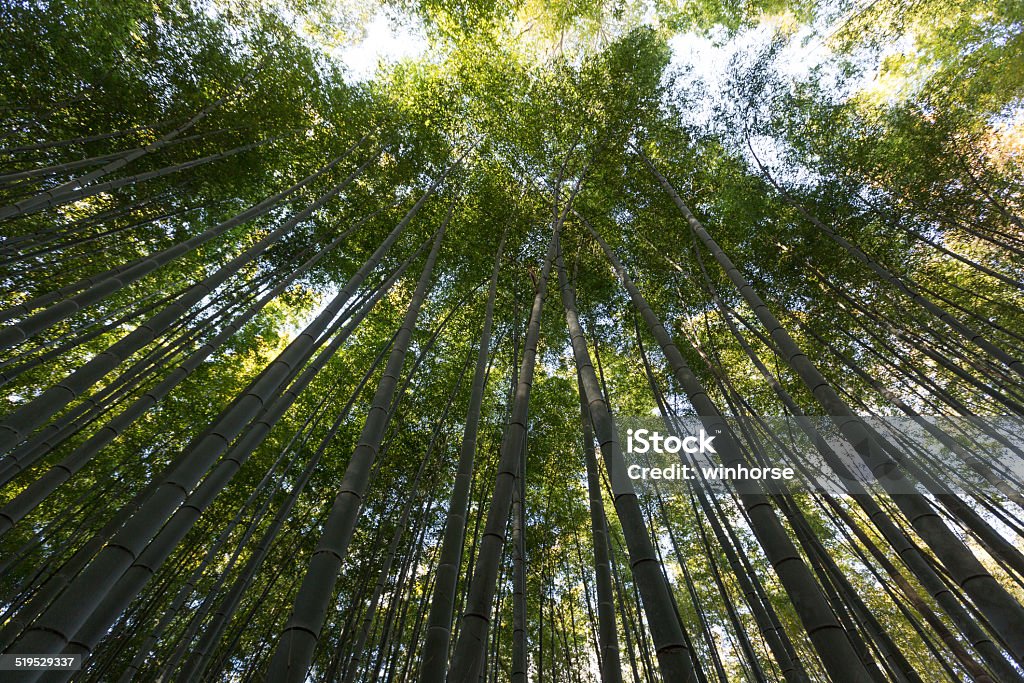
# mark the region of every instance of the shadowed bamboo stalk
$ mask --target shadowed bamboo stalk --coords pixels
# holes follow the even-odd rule
[[[245,591],[254,579],[257,571],[266,558],[281,529],[288,520],[290,514],[308,482],[315,472],[324,453],[349,415],[356,400],[390,349],[397,332],[380,350],[321,442],[293,487],[286,501],[278,510],[272,523],[264,533],[257,547],[228,591],[219,602],[211,620],[196,645],[188,654],[188,658],[182,666],[177,679],[185,683],[202,675],[212,654],[213,647],[220,638],[242,600]],[[163,672],[169,677],[174,670],[166,667]]]
[[[793,198],[791,194],[768,174],[757,159],[758,164],[773,187],[780,193],[788,205],[795,207],[802,217],[816,227],[856,260],[868,268],[884,282],[890,285],[938,319],[1011,369],[1019,375],[1024,376],[1024,361],[1014,357],[979,333],[957,319],[941,307],[917,291],[913,282],[906,282],[856,246],[841,236],[811,213]],[[986,273],[1005,278],[1002,274],[986,269]],[[1015,281],[1010,280],[1010,285],[1019,286]]]
[[[584,456],[587,475],[587,480],[597,598],[598,635],[601,679],[602,683],[622,683],[621,665],[614,602],[614,589],[612,583],[605,513],[601,492],[601,483],[594,445],[594,437],[590,414],[586,404],[582,378],[577,376],[580,401]]]
[[[466,521],[487,369],[499,271],[505,240],[504,234],[498,246],[492,273],[465,423],[455,479],[446,517],[427,627],[419,678],[421,683],[443,683],[446,671],[456,590],[465,537]]]
[[[177,173],[242,154],[265,144],[276,142],[276,138],[270,138],[181,163],[109,181],[76,188],[60,193],[48,190],[43,201],[30,200],[31,210],[17,212],[21,215],[54,208],[101,194],[106,193],[139,183]],[[0,221],[3,216],[4,208],[0,208]]]
[[[342,386],[339,380],[331,392],[326,392],[279,453],[277,458],[218,536],[217,540],[208,550],[201,563],[191,574],[157,624],[147,635],[129,665],[121,673],[118,683],[130,683],[150,658],[153,649],[174,621],[179,617],[186,602],[193,594],[204,576],[210,574],[217,575],[198,609],[192,612],[184,633],[178,639],[179,644],[163,671],[174,671],[184,654],[184,647],[189,644],[214,603],[215,596],[219,594],[229,574],[242,556],[274,501],[274,493],[298,463],[304,446],[312,431],[323,417],[327,403],[336,397]],[[211,567],[225,545],[231,532],[243,525],[243,532],[226,564],[221,568]],[[260,497],[264,498],[258,508],[251,513],[247,524],[242,525],[243,515],[254,506]],[[287,462],[282,472],[277,471],[287,458]]]
[[[569,283],[559,247],[556,257],[560,290],[576,366],[584,392],[581,400],[585,401],[597,434],[602,454],[611,480],[613,500],[626,542],[631,569],[647,616],[661,673],[666,681],[697,681],[697,674],[682,626],[676,615],[673,595],[663,573],[650,538],[638,499],[630,481],[625,475],[626,465],[618,439],[616,425],[605,401],[578,318],[574,293]]]
[[[124,156],[125,151],[119,151],[61,163],[46,165],[0,175],[0,186],[18,185],[17,181],[48,175],[60,175],[75,169],[96,165]],[[236,129],[226,128],[219,129],[174,139],[174,145],[205,139],[226,132],[232,132]]]
[[[432,432],[431,438],[419,468],[406,496],[406,501],[395,525],[395,529],[385,552],[383,564],[377,571],[377,578],[359,631],[352,649],[353,655],[347,666],[346,680],[354,679],[363,658],[364,651],[372,622],[386,585],[393,564],[398,552],[398,546],[403,536],[408,530],[407,525],[415,501],[420,493],[420,482],[435,450],[440,432],[445,423],[469,365],[470,358],[467,357],[466,367],[460,375]],[[401,397],[401,392],[396,400]]]
[[[526,543],[525,464],[528,445],[528,439],[520,456],[517,487],[514,491],[512,518],[512,600],[513,604],[512,637],[512,664],[511,679],[512,683],[526,683],[528,674],[527,637],[526,629],[527,611]],[[495,630],[495,642],[498,643],[498,632]],[[496,662],[494,669],[496,679],[498,666]]]
[[[173,120],[148,123],[122,130],[114,131],[105,133],[53,141],[54,140],[5,148],[0,149],[0,154],[11,155],[48,149],[72,146],[78,144],[84,144],[124,136],[134,132],[152,130],[162,123],[173,123]]]
[[[922,585],[948,615],[964,636],[977,650],[983,659],[1002,680],[1013,681],[1024,680],[1009,664],[996,645],[948,588],[918,548],[888,516],[875,499],[865,490],[825,439],[814,427],[812,422],[764,364],[732,323],[731,317],[740,317],[722,302],[727,314],[725,318],[740,345],[790,413],[795,416],[798,427],[804,431],[832,469],[848,483],[851,496]],[[927,604],[914,591],[909,599],[972,674],[980,681],[989,675],[968,656]],[[911,593],[910,584],[895,570],[895,566],[888,562],[882,565],[905,594]],[[859,527],[850,526],[858,536],[863,537],[863,532]],[[770,340],[757,333],[762,342],[770,345]],[[750,324],[743,321],[751,330]]]
[[[994,671],[1007,680],[1020,680],[1019,674],[1012,669],[995,646],[945,587],[941,579],[921,556],[920,552],[886,515],[875,500],[861,485],[790,395],[768,369],[734,323],[733,318],[741,321],[770,348],[775,348],[774,344],[724,302],[705,270],[702,258],[698,251],[698,260],[704,283],[732,335],[789,412],[797,417],[796,423],[807,435],[828,464],[846,481],[853,498],[938,602],[949,614],[965,635],[976,647]],[[970,671],[979,669],[976,663],[961,657]],[[902,576],[893,576],[897,582],[904,581]],[[944,625],[938,632],[946,632]]]
[[[696,518],[698,500],[730,567],[757,625],[784,677],[789,683],[805,683],[809,680],[800,662],[792,656],[787,635],[769,613],[770,605],[761,599],[759,591],[760,579],[756,574],[748,572],[731,540],[726,534],[714,507],[710,504],[705,490],[706,482],[701,482],[705,485],[691,486],[690,499],[691,507]],[[643,343],[638,320],[634,317],[634,332],[641,360],[656,403],[666,425],[678,433],[682,433],[675,423],[675,415],[656,380]],[[726,599],[726,605],[738,636],[749,660],[756,666],[756,658],[746,633],[740,623],[732,600]],[[716,559],[711,558],[711,568],[720,592],[724,594],[726,589],[719,575]],[[702,525],[697,525],[702,544],[708,553],[712,552],[710,542]],[[659,496],[659,506],[665,515],[664,507]],[[667,514],[664,522],[669,525]]]
[[[501,445],[498,467],[484,530],[469,586],[462,620],[450,666],[448,680],[452,683],[476,683],[482,669],[490,615],[492,609],[508,518],[519,469],[518,465],[525,439],[530,390],[532,385],[540,331],[540,321],[547,283],[556,247],[561,221],[556,218],[540,275],[537,281],[511,413]]]

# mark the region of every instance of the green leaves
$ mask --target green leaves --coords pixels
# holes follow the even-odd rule
[[[13,615],[71,554],[102,534],[113,510],[144,490],[351,278],[431,184],[446,176],[360,292],[382,281],[452,216],[409,356],[422,353],[441,320],[447,322],[397,405],[368,484],[348,563],[342,568],[311,676],[342,672],[352,657],[350,635],[365,616],[374,626],[373,659],[413,671],[432,570],[468,395],[452,391],[476,342],[498,238],[507,235],[496,300],[495,329],[460,572],[459,601],[490,500],[518,349],[554,217],[567,208],[560,242],[583,326],[614,414],[650,416],[657,405],[638,352],[641,340],[670,404],[685,414],[693,409],[643,330],[636,336],[634,309],[589,227],[607,239],[716,404],[775,416],[785,409],[723,314],[801,408],[816,411],[816,397],[782,361],[773,340],[641,160],[641,151],[655,162],[806,354],[857,410],[893,411],[893,396],[922,409],[1012,413],[1022,400],[1020,384],[976,340],[1017,352],[1024,343],[1024,256],[1020,8],[1001,0],[881,2],[855,7],[785,0],[662,2],[439,0],[390,3],[383,9],[423,21],[430,45],[423,56],[389,63],[363,84],[349,85],[338,47],[358,41],[377,3],[318,0],[117,2],[7,2],[0,10],[5,52],[0,78],[0,204],[17,204],[75,180],[126,151],[142,149],[204,111],[175,143],[151,150],[109,176],[119,181],[262,141],[244,154],[137,182],[0,224],[0,310],[9,322],[46,308],[32,301],[68,286],[71,296],[99,274],[183,243],[316,171],[366,136],[351,159],[255,220],[241,224],[58,321],[0,360],[5,413],[14,411],[117,343],[185,288],[205,279],[367,162],[357,178],[123,360],[140,375],[119,389],[121,367],[93,383],[67,409],[93,410],[0,492],[4,504],[90,437],[124,405],[144,397],[238,313],[316,253],[323,257],[126,427],[2,538],[4,610]],[[362,375],[387,348],[416,282],[408,272],[351,335],[255,451],[98,649],[91,677],[104,680],[146,646],[160,663],[195,641],[191,609],[169,612],[163,633],[147,644],[173,595],[185,588],[187,607],[238,579],[255,550],[239,529],[227,535],[241,562],[216,559],[192,586],[188,575],[234,517],[264,532],[349,398],[353,401],[281,531],[209,660],[209,677],[257,676],[293,598],[370,406]],[[540,359],[529,405],[526,481],[527,641],[545,648],[545,676],[586,678],[590,658],[586,595],[590,572],[577,391],[564,317],[552,284],[541,320]],[[716,640],[758,629],[719,546],[696,535],[709,513],[675,499],[666,512],[695,589],[669,558],[665,564],[686,628],[709,627],[694,645],[706,662]],[[812,496],[798,496],[793,504],[888,630],[908,633],[912,626],[856,552],[838,540],[839,521]],[[740,510],[726,499],[718,512],[759,584],[814,676],[822,677],[795,613]],[[617,517],[610,522],[620,634],[643,669],[652,662]],[[410,495],[419,496],[393,566],[406,577],[385,576],[380,614],[362,614],[380,553]],[[505,670],[511,633],[506,570],[493,617],[493,676]],[[912,286],[981,332],[975,340],[945,325],[893,283]],[[439,452],[416,493],[409,488],[436,427]],[[267,516],[244,502],[285,452],[290,463],[259,491]],[[887,278],[842,249],[815,220],[886,268]],[[944,675],[929,650],[915,644],[915,663],[930,680]],[[722,645],[725,670],[743,676],[741,655]],[[724,608],[723,592],[740,606],[736,624]],[[698,46],[692,64],[681,63],[687,40]],[[724,592],[713,583],[712,559],[725,577]],[[656,521],[651,538],[664,547],[664,528]],[[753,643],[772,677],[772,655]]]

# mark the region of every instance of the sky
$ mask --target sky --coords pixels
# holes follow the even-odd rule
[[[415,58],[425,53],[428,47],[428,41],[420,24],[411,24],[407,21],[399,25],[379,8],[366,26],[364,38],[356,44],[337,48],[331,52],[346,68],[347,78],[351,84],[371,79],[375,73],[380,62],[394,63],[406,58]]]
[[[356,44],[336,47],[330,52],[348,71],[350,81],[359,82],[372,79],[380,62],[391,64],[406,58],[416,58],[426,53],[429,47],[428,40],[421,24],[407,19],[397,22],[382,9],[378,9],[366,25],[364,38]],[[702,78],[711,86],[720,85],[728,75],[729,60],[733,55],[769,41],[775,26],[768,22],[755,29],[745,31],[728,41],[691,33],[677,35],[668,42],[673,54],[672,65],[688,65],[692,67],[694,76]],[[811,68],[825,61],[829,53],[819,39],[811,39],[809,29],[796,35],[791,43],[784,51],[780,63],[787,76],[799,77],[808,75]]]

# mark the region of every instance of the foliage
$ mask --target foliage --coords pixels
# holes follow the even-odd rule
[[[740,455],[820,466],[822,454],[805,434],[773,434],[766,424],[830,409],[784,342],[792,343],[857,415],[1022,416],[1021,352],[1024,347],[1024,222],[1021,92],[1024,52],[1021,8],[1003,0],[846,3],[427,0],[380,5],[327,0],[102,2],[20,1],[1,6],[0,314],[3,318],[0,521],[0,631],[6,648],[35,619],[63,620],[47,591],[81,585],[128,528],[168,534],[165,518],[144,519],[150,501],[181,495],[160,514],[196,515],[138,588],[98,590],[92,613],[105,616],[80,680],[264,677],[349,472],[365,467],[367,484],[310,663],[315,680],[416,679],[464,428],[491,271],[502,239],[491,348],[462,548],[454,622],[460,629],[494,497],[530,315],[554,229],[607,406],[615,418],[695,416],[706,398],[731,418]],[[860,498],[794,489],[763,498],[843,632],[865,644],[858,657],[893,678],[893,641],[922,680],[967,679],[986,667],[998,679],[1017,652],[993,605],[1020,599],[1020,432],[969,428],[966,420],[944,424],[944,435],[886,433],[927,504],[947,516],[995,581],[988,603],[955,582],[957,547],[936,542],[893,496],[878,495],[881,512],[943,572],[886,563],[895,545]],[[513,643],[524,632],[530,677],[580,681],[598,677],[597,581],[577,377],[556,268],[544,292],[524,462],[525,632],[516,626],[515,551],[503,542],[486,652],[488,676],[511,679]],[[805,632],[806,596],[787,583],[748,497],[684,485],[638,488],[640,511],[696,660],[713,679],[779,678],[786,647],[816,681],[837,674],[827,651]],[[618,644],[626,677],[658,676],[658,646],[636,559],[637,533],[622,516],[610,445],[599,443]],[[380,67],[372,80],[352,83],[336,57],[383,10],[425,23],[429,53]],[[376,387],[439,226],[447,231],[371,461],[359,461]],[[664,326],[702,391],[688,384],[592,232],[601,236]],[[683,64],[677,46],[710,37],[738,52],[727,65]],[[957,464],[936,483],[912,468],[934,465],[918,443],[939,449]],[[205,449],[221,449],[187,487],[176,482]],[[351,283],[335,326],[314,322]],[[208,482],[221,482],[207,504],[180,505]],[[245,220],[232,219],[278,193],[286,194]],[[78,391],[73,379],[114,358]],[[255,390],[276,372],[285,378],[264,394]],[[145,406],[123,426],[115,420],[130,406]],[[17,513],[24,501],[59,478],[39,500]],[[406,219],[390,250],[374,256]],[[818,50],[815,67],[793,68]]]

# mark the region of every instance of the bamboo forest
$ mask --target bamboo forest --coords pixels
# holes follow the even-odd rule
[[[714,683],[755,682],[1024,683],[1024,3],[1005,0],[0,0],[0,682]]]

